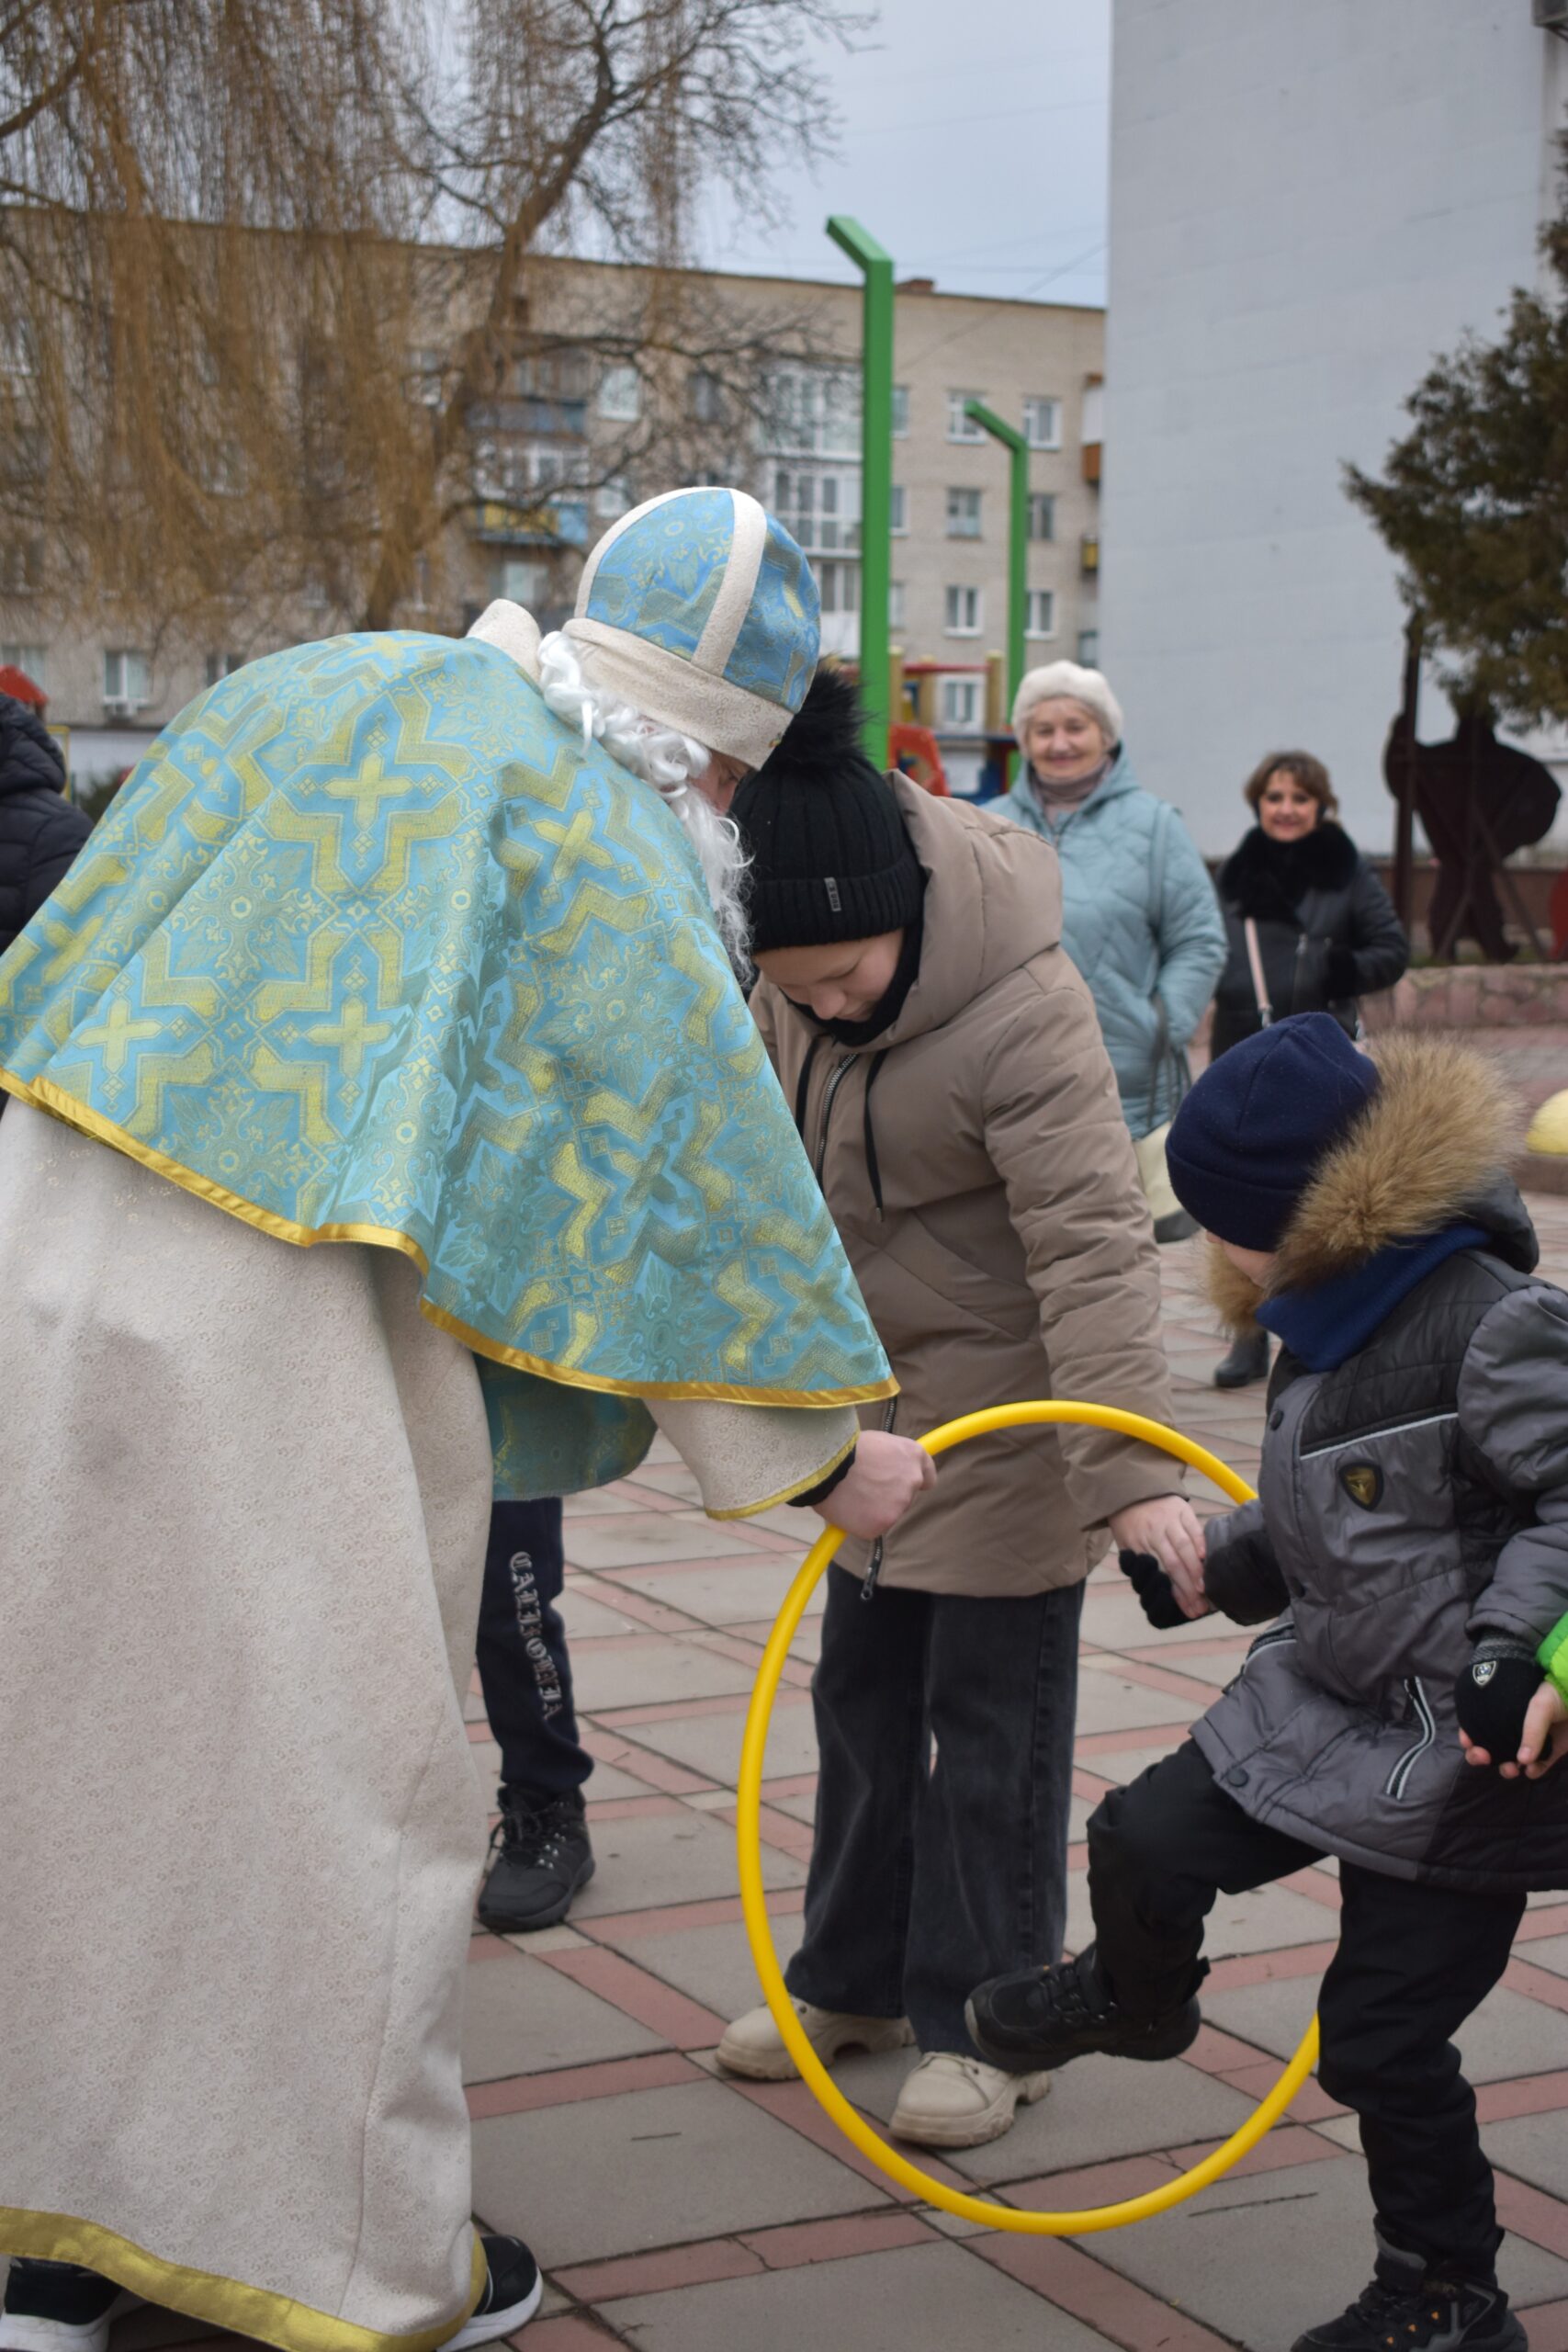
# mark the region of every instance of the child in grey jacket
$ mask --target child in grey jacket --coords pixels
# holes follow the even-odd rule
[[[1176,1118],[1168,1151],[1176,1194],[1210,1234],[1232,1319],[1253,1314],[1284,1343],[1269,1394],[1258,1500],[1211,1522],[1201,1589],[1172,1586],[1155,1563],[1123,1560],[1156,1624],[1217,1608],[1247,1623],[1276,1618],[1188,1743],[1102,1804],[1088,1827],[1095,1943],[1062,1968],[992,1979],[969,2005],[973,2038],[992,2063],[1038,2070],[1095,2050],[1150,2060],[1178,2054],[1198,2031],[1203,1922],[1218,1894],[1253,1889],[1332,1853],[1341,1860],[1341,1938],[1320,1994],[1323,2086],[1358,2114],[1376,2214],[1376,2275],[1349,2310],[1299,2336],[1295,2352],[1380,2352],[1387,2343],[1521,2352],[1527,2340],[1497,2282],[1494,2184],[1451,2037],[1502,1976],[1529,1891],[1568,1885],[1568,1772],[1552,1774],[1568,1744],[1568,1295],[1536,1276],[1536,1236],[1507,1171],[1512,1107],[1480,1057],[1440,1041],[1395,1036],[1369,1059],[1329,1015],[1313,1012],[1263,1029],[1206,1071]]]

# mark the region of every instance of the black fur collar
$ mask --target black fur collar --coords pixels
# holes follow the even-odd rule
[[[1345,889],[1354,878],[1359,856],[1355,845],[1341,827],[1331,820],[1322,820],[1314,831],[1293,843],[1273,842],[1258,825],[1251,828],[1221,872],[1221,890],[1225,901],[1245,918],[1289,917],[1308,891]]]

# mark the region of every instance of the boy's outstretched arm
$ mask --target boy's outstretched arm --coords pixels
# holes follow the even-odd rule
[[[1471,1763],[1497,1763],[1506,1778],[1540,1778],[1568,1748],[1568,1297],[1554,1290],[1534,1286],[1510,1294],[1486,1315],[1473,1335],[1461,1370],[1456,1402],[1462,1442],[1484,1479],[1534,1518],[1501,1548],[1491,1581],[1476,1600],[1469,1624],[1478,1648],[1455,1688],[1462,1744]]]

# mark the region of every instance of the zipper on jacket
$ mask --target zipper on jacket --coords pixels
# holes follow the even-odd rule
[[[880,1537],[874,1542],[860,1595],[863,1603],[870,1603],[874,1598],[884,1557],[885,1540]],[[897,1400],[895,1396],[888,1399],[884,1410],[882,1425],[886,1431],[892,1432],[896,1417]]]
[[[849,1055],[834,1068],[827,1080],[822,1109],[818,1148],[815,1163],[815,1173],[820,1186],[824,1171],[831,1112],[837,1092],[856,1057]]]
[[[1384,1794],[1396,1803],[1403,1801],[1405,1787],[1418,1759],[1432,1745],[1436,1737],[1436,1722],[1420,1677],[1405,1678],[1404,1685],[1421,1727],[1420,1738],[1397,1759],[1385,1785]]]
[[[1242,1663],[1241,1672],[1245,1673],[1248,1666],[1266,1649],[1297,1640],[1296,1631],[1293,1623],[1270,1629],[1256,1640],[1247,1652]]]

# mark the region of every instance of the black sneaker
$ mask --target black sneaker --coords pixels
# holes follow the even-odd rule
[[[1143,2061],[1165,2060],[1180,2054],[1191,2045],[1201,2023],[1199,2003],[1190,1996],[1154,2019],[1131,2019],[1120,2012],[1100,1975],[1092,1944],[1074,1961],[1049,1969],[1000,1975],[979,1986],[965,2007],[966,2023],[976,2047],[986,2061],[1018,2075],[1056,2068],[1081,2055],[1099,2052]]]
[[[442,2352],[458,2352],[508,2335],[536,2315],[543,2294],[543,2279],[529,2248],[515,2237],[484,2234],[480,2241],[488,2261],[488,2278],[479,2303],[468,2322],[442,2348]]]
[[[502,1847],[479,1897],[478,1915],[482,1925],[499,1932],[525,1932],[555,1926],[565,1918],[574,1895],[594,1876],[595,1864],[586,1826],[583,1799],[574,1794],[538,1807],[510,1800],[502,1792],[503,1815],[492,1835],[491,1847]]]
[[[10,2352],[105,2352],[112,2323],[122,2313],[141,2305],[142,2300],[94,2271],[71,2264],[20,2257],[12,2259],[0,2313],[0,2346]]]
[[[1418,2276],[1396,2284],[1382,2253],[1372,2282],[1346,2312],[1297,2337],[1292,2352],[1528,2352],[1528,2337],[1500,2287],[1422,2276],[1419,2257],[1411,2266]]]

